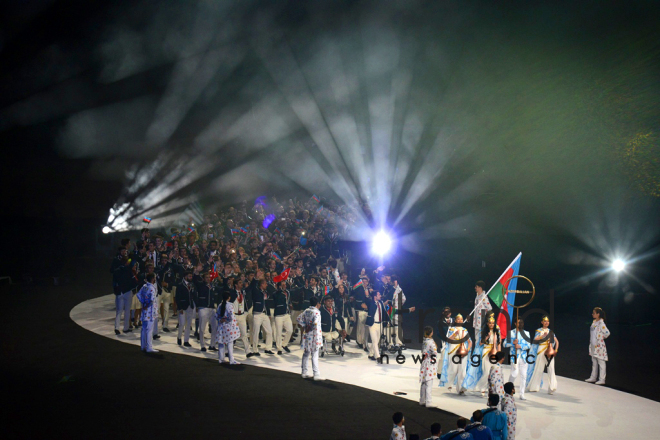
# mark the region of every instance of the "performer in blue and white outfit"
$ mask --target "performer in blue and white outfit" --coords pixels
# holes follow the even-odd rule
[[[455,319],[453,326],[449,328],[447,336],[448,340],[459,340],[467,336],[467,339],[462,344],[451,343],[447,343],[447,347],[444,353],[441,377],[439,386],[443,387],[448,384],[448,390],[452,392],[452,386],[456,383],[456,390],[459,394],[464,395],[464,390],[462,386],[465,376],[468,361],[466,356],[462,357],[458,354],[461,344],[465,349],[468,353],[473,345],[467,330],[463,326],[463,319],[462,315],[458,314]]]
[[[482,397],[486,397],[486,392],[488,388],[488,378],[491,368],[495,362],[490,360],[494,347],[496,352],[501,351],[501,339],[499,327],[496,325],[494,315],[490,314],[487,318],[488,321],[487,328],[488,333],[482,335],[481,340],[476,342],[475,348],[470,357],[470,362],[467,368],[466,377],[463,383],[464,390],[474,389],[481,392]],[[479,359],[478,365],[474,365],[473,359]]]
[[[550,330],[549,325],[549,318],[545,315],[542,319],[542,327],[536,330],[532,348],[529,356],[535,360],[532,374],[528,375],[527,384],[527,391],[532,392],[536,392],[540,390],[543,384],[542,380],[545,368],[547,364],[549,380],[549,386],[548,393],[553,395],[557,388],[557,383],[554,366],[554,356],[549,363],[545,353],[551,341],[556,351],[558,351],[559,343],[555,334],[554,341],[547,340],[541,343],[537,342],[549,334]]]
[[[530,342],[531,340],[529,333],[524,330],[524,322],[520,317],[517,321],[516,328],[510,331],[509,339],[504,341],[504,347],[511,347],[510,355],[515,357],[515,363],[512,363],[510,375],[508,381],[514,383],[520,373],[520,400],[526,400],[524,393],[527,380],[528,364],[526,358],[531,346]]]
[[[153,284],[155,281],[155,273],[148,273],[145,278],[146,282],[138,293],[137,295],[138,299],[142,306],[142,310],[141,319],[143,323],[141,334],[141,350],[152,353],[154,352],[158,352],[158,350],[153,349],[152,344],[154,323],[158,321],[157,294],[156,286]]]
[[[312,367],[314,380],[323,380],[320,375],[318,365],[319,350],[321,349],[323,343],[321,322],[320,305],[317,298],[314,296],[310,298],[310,307],[298,316],[297,321],[303,330],[302,345],[304,352],[302,359],[302,378],[309,378],[308,371],[308,361],[311,354],[312,362]]]
[[[610,332],[607,328],[605,322],[605,313],[600,307],[596,307],[592,313],[593,322],[590,329],[590,338],[589,353],[592,358],[592,370],[590,378],[585,381],[598,385],[604,385],[606,377],[606,363],[608,357],[604,339],[610,336]]]
[[[216,311],[217,329],[217,334],[216,339],[219,345],[219,363],[225,362],[225,347],[228,351],[230,364],[235,365],[240,364],[233,358],[233,347],[234,341],[240,337],[241,332],[234,314],[233,304],[229,300],[231,295],[228,290],[223,293],[223,300]]]

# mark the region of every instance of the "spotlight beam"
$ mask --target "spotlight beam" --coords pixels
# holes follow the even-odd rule
[[[372,251],[381,257],[388,253],[392,246],[392,240],[389,235],[382,230],[375,234],[372,240]]]
[[[623,260],[619,259],[617,259],[612,262],[612,269],[616,272],[618,273],[621,272],[625,269],[626,265],[626,264]]]

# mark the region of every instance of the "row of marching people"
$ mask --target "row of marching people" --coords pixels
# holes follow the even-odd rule
[[[316,289],[317,280],[312,276],[303,287],[292,285],[296,276],[276,282],[266,278],[264,272],[249,273],[245,281],[237,277],[232,279],[228,287],[212,278],[212,273],[197,269],[185,271],[179,284],[172,288],[176,293],[175,300],[178,317],[178,328],[177,343],[184,347],[192,347],[190,341],[193,331],[193,321],[196,322],[196,332],[201,351],[216,351],[222,342],[221,337],[220,318],[215,319],[214,314],[221,312],[227,322],[235,322],[237,331],[227,333],[241,340],[247,357],[260,356],[259,344],[261,335],[265,342],[263,353],[273,355],[272,347],[281,355],[285,352],[290,352],[288,345],[297,334],[296,318],[309,307],[313,297],[322,306],[320,312],[324,337],[337,353],[350,331],[353,317],[345,313],[347,297],[341,284],[331,292]],[[158,320],[159,289],[161,284],[157,273],[148,271],[142,279],[143,285],[136,296],[142,305],[143,331],[153,335],[152,329]],[[154,290],[154,300],[145,302],[145,293]],[[206,342],[205,333],[209,328],[211,332],[210,344]],[[150,342],[147,351],[154,351]],[[340,347],[334,346],[335,340]],[[229,312],[231,319],[225,316]]]
[[[524,327],[524,321],[520,318],[508,338],[503,339],[493,314],[487,315],[487,327],[482,331],[478,342],[475,346],[467,330],[463,325],[464,319],[459,313],[451,322],[446,332],[448,342],[444,345],[441,353],[442,367],[440,386],[447,386],[450,391],[454,388],[459,395],[463,395],[470,390],[479,391],[484,398],[488,389],[488,379],[491,368],[500,368],[496,358],[497,353],[501,353],[503,347],[510,347],[511,372],[509,380],[513,382],[520,376],[520,388],[521,400],[525,400],[524,391],[538,392],[543,384],[543,375],[547,366],[548,375],[548,393],[553,395],[557,388],[557,382],[554,365],[554,358],[559,347],[559,341],[549,327],[550,322],[548,317],[544,316],[541,321],[541,327],[537,329],[532,340]]]

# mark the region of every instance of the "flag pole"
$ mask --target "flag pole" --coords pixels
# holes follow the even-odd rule
[[[497,278],[495,282],[491,287],[485,294],[487,296],[492,290],[499,281],[521,256],[523,252],[519,252],[519,253],[510,264],[503,272],[500,277]],[[478,306],[479,302],[481,301],[482,297],[480,297],[479,300],[473,309],[468,316],[468,319],[472,316]],[[505,293],[505,297],[507,297],[508,296],[506,292]]]

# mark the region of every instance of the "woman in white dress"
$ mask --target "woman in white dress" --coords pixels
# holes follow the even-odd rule
[[[464,395],[466,390],[463,387],[468,360],[467,356],[472,347],[472,341],[469,337],[469,333],[463,326],[463,319],[462,315],[458,314],[455,319],[454,325],[449,328],[447,335],[447,348],[444,352],[442,370],[439,386],[443,387],[448,384],[448,389],[451,393],[454,384],[456,384],[456,390],[460,395]],[[463,339],[465,337],[465,341],[461,343],[453,343],[448,341],[458,341]],[[461,350],[460,346],[463,346],[463,350]]]
[[[554,355],[549,362],[546,354],[551,342],[556,355],[559,345],[556,335],[553,335],[553,342],[549,338],[544,341],[539,343],[538,341],[547,337],[550,332],[549,323],[549,318],[545,316],[541,320],[542,327],[536,330],[534,341],[534,347],[530,353],[533,357],[534,361],[532,374],[528,376],[527,391],[532,392],[538,392],[542,386],[542,381],[545,367],[547,366],[549,379],[549,384],[548,393],[553,395],[557,388],[557,383],[554,366]]]
[[[223,301],[218,307],[216,314],[216,318],[218,323],[217,328],[217,339],[219,346],[219,363],[225,362],[225,348],[227,348],[229,356],[229,364],[234,365],[240,364],[233,358],[233,342],[240,337],[240,330],[233,309],[233,304],[229,301],[230,295],[228,291],[223,292]]]
[[[592,370],[590,378],[585,381],[598,385],[604,385],[606,376],[606,363],[608,357],[604,339],[610,336],[610,332],[607,328],[605,322],[605,312],[599,307],[595,307],[592,313],[593,322],[590,329],[590,338],[589,353],[592,358]]]
[[[493,351],[493,347],[495,347],[494,353],[501,352],[501,336],[499,327],[496,325],[494,316],[492,313],[488,318],[487,324],[488,328],[488,333],[482,334],[480,343],[482,348],[481,357],[481,377],[475,388],[476,390],[481,391],[482,397],[486,397],[486,392],[488,389],[488,379],[491,367],[497,362],[492,363],[490,359],[491,355],[494,355]]]

